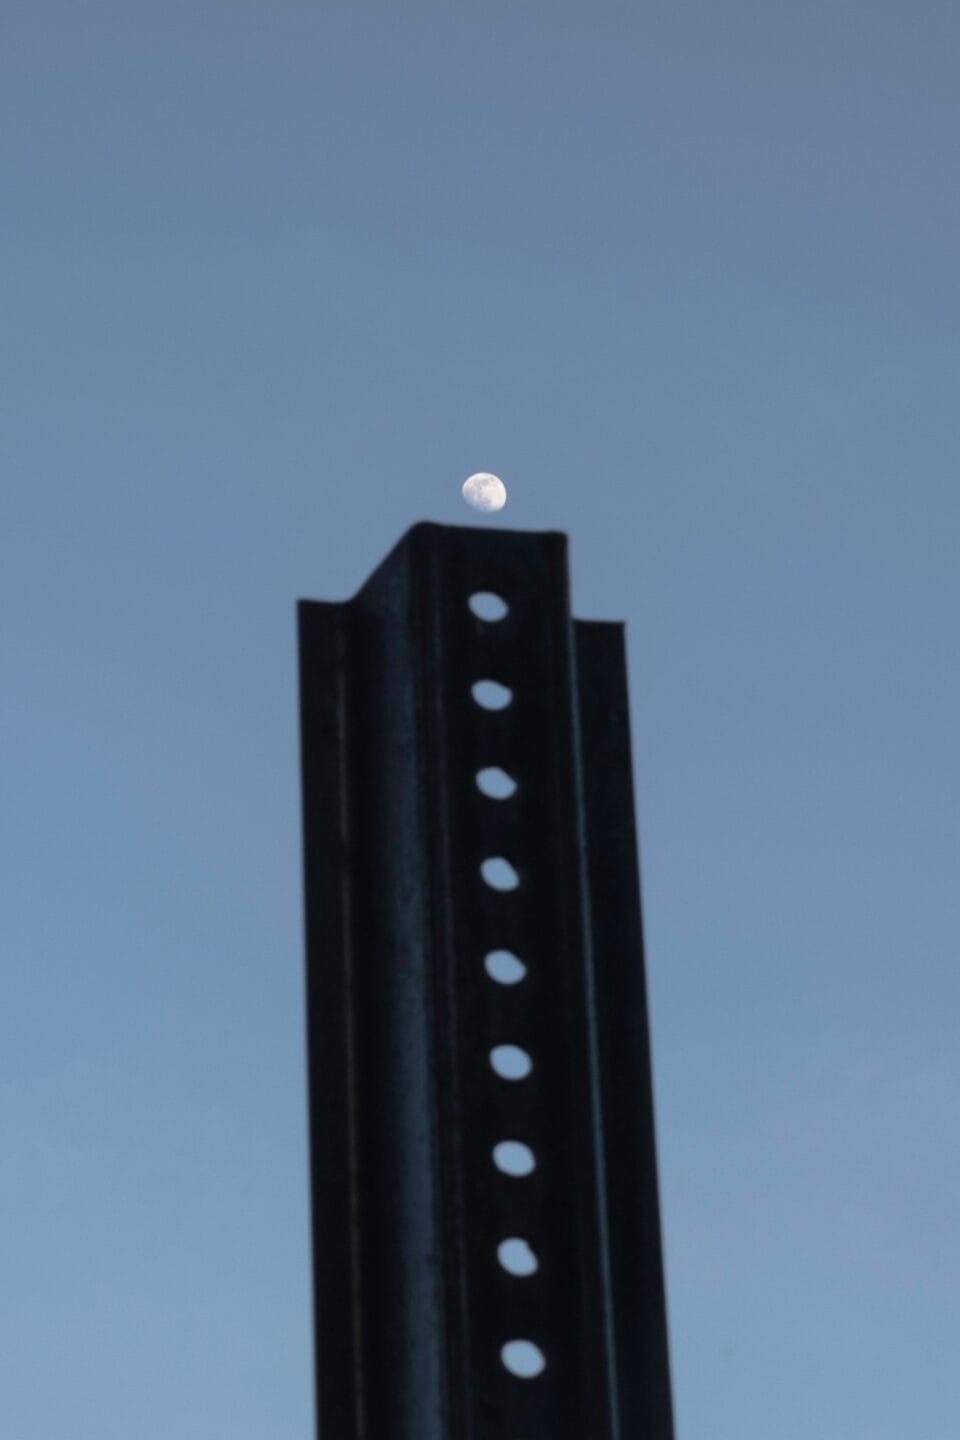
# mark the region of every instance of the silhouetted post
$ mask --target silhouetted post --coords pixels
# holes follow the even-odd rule
[[[622,625],[571,620],[564,535],[420,524],[409,531],[350,603],[300,602],[299,627],[305,863],[307,1012],[318,1431],[325,1440],[673,1440]]]

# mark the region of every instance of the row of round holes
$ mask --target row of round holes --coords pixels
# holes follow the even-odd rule
[[[518,1378],[531,1379],[542,1373],[546,1363],[542,1350],[531,1340],[518,1339],[507,1342],[501,1349],[501,1360],[507,1370]],[[535,1252],[526,1239],[514,1236],[501,1241],[497,1250],[498,1261],[506,1272],[518,1278],[526,1278],[537,1272],[539,1263]],[[503,1079],[515,1082],[526,1079],[533,1070],[532,1057],[518,1045],[499,1044],[490,1051],[489,1059],[493,1071]],[[501,1173],[518,1178],[531,1174],[536,1166],[536,1157],[530,1147],[516,1140],[502,1140],[494,1147],[493,1161]],[[526,976],[526,966],[511,951],[495,950],[485,955],[485,969],[492,980],[502,985],[516,985]],[[507,800],[517,792],[517,782],[500,767],[489,766],[477,772],[475,779],[481,793],[493,800]],[[493,856],[483,860],[480,867],[483,879],[491,888],[501,891],[516,890],[520,882],[516,868],[503,856]],[[513,693],[510,688],[493,679],[482,679],[472,685],[472,696],[479,707],[489,710],[501,710],[511,703]],[[508,607],[501,597],[490,592],[477,592],[469,598],[470,609],[480,619],[496,623],[508,613]]]

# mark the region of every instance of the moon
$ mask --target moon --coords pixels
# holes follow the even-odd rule
[[[464,500],[475,509],[485,512],[495,512],[503,508],[507,499],[506,488],[500,478],[490,472],[478,472],[469,476],[462,486]]]

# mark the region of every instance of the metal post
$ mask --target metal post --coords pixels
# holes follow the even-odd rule
[[[307,954],[307,1008],[318,1433],[331,1440],[673,1440],[622,626],[571,620],[564,535],[420,524],[409,531],[350,603],[300,602],[299,619]],[[477,592],[496,594],[508,607],[502,618],[482,618],[470,606]]]

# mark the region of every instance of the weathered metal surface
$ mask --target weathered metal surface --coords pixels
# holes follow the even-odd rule
[[[307,999],[318,1430],[329,1440],[673,1440],[622,626],[570,619],[564,535],[421,524],[407,534],[350,603],[301,602],[299,612],[307,947]],[[503,1140],[527,1147],[531,1174],[503,1173],[494,1155]],[[517,785],[507,799],[483,794],[476,776],[488,766],[501,768]],[[469,602],[476,592],[494,592],[509,608],[499,620],[478,618]],[[504,708],[488,709],[471,692],[484,679],[512,692]],[[518,983],[487,956],[509,950],[526,969]],[[522,1376],[509,1369],[519,1339],[540,1373]],[[530,1073],[497,1072],[503,1045]],[[480,867],[497,857],[489,885]],[[501,889],[510,865],[518,884]]]

